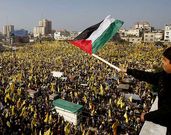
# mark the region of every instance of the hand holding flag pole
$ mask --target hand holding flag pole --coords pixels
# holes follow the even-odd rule
[[[118,73],[121,69],[114,65],[113,65],[107,61],[98,56],[94,54],[91,55],[98,59],[107,64],[118,71]]]
[[[113,18],[109,15],[102,21],[101,22],[94,25],[86,29],[80,34],[72,41],[69,42],[71,43],[78,47],[87,53],[94,56],[96,58],[102,61],[112,67],[116,69],[118,72],[122,70],[115,66],[103,59],[96,55],[95,54],[98,50],[104,46],[106,42],[112,38],[117,32],[123,24],[123,21],[118,20]]]

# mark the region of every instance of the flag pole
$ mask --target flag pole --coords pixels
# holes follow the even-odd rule
[[[107,61],[98,56],[94,54],[91,55],[98,59],[107,64],[115,69],[119,72],[121,69],[117,67],[114,65],[113,65]]]

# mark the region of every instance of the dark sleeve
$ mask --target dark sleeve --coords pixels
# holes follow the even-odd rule
[[[146,72],[141,70],[133,69],[127,69],[127,74],[130,75],[131,75],[137,79],[141,81],[143,81],[147,82],[151,84],[157,85],[158,81],[158,78],[157,73],[150,72]]]
[[[151,121],[157,124],[159,124],[163,126],[168,127],[170,125],[169,122],[170,115],[171,111],[169,109],[165,110],[167,109],[159,109],[155,111],[152,111],[144,115],[144,119],[148,121]]]

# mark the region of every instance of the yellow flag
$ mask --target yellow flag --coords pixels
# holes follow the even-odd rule
[[[37,112],[35,110],[33,117],[34,118],[36,119],[37,117]]]
[[[22,75],[23,74],[19,73],[16,78],[18,82],[21,82],[22,76]]]
[[[48,121],[49,114],[47,113],[45,117],[44,122],[47,123]]]
[[[110,97],[109,101],[109,105],[113,104],[112,103],[112,99]]]
[[[5,99],[4,100],[6,104],[7,100],[8,98],[10,101],[11,97],[10,99],[10,94],[8,92],[5,96]]]
[[[15,83],[13,81],[10,85],[10,88],[9,89],[13,92],[15,88]]]
[[[6,112],[5,117],[6,119],[8,116],[8,112]]]
[[[28,83],[28,88],[30,88],[30,85],[32,84]]]
[[[32,113],[34,110],[33,106],[31,104],[31,109],[30,107]]]
[[[89,109],[92,110],[92,102],[89,102]]]
[[[87,103],[87,99],[85,95],[84,95],[83,99],[85,103]]]
[[[109,109],[108,112],[108,117],[111,118],[111,109]]]
[[[11,127],[10,122],[8,120],[6,123],[8,127]]]
[[[50,132],[50,127],[45,133],[44,131],[44,135],[50,135],[51,131]]]
[[[96,95],[97,93],[97,88],[94,86],[92,86],[92,88],[95,93]]]
[[[22,112],[21,110],[20,116],[23,116],[25,109],[26,109],[25,106],[22,108]]]
[[[13,107],[12,105],[11,110],[13,116],[15,114],[14,110],[14,106]]]
[[[129,99],[130,102],[132,102],[132,96],[130,96]]]
[[[21,95],[21,88],[18,88],[17,90],[17,94],[20,95]]]
[[[104,90],[102,84],[100,86],[100,95],[104,96],[102,95],[104,95]]]
[[[51,83],[51,91],[54,92],[55,90],[55,83]]]
[[[49,118],[49,120],[48,120],[50,124],[52,121],[52,115],[50,113]]]
[[[127,124],[128,122],[128,116],[126,111],[124,115],[124,117]]]
[[[29,78],[30,82],[32,79],[32,75],[30,75]]]
[[[91,83],[93,80],[94,82],[94,74],[92,74],[90,78]]]
[[[65,135],[69,135],[70,133],[70,124],[68,122],[64,129],[65,133]]]
[[[12,102],[16,101],[15,100],[15,97],[13,92],[12,100],[11,98]]]
[[[28,108],[32,113],[34,110],[34,109],[32,105],[30,104],[29,104]]]
[[[36,119],[33,118],[31,122],[31,128],[32,130],[34,125],[35,127],[37,123],[36,124]]]
[[[26,102],[26,101],[25,99],[21,105],[22,108],[25,104]]]
[[[121,109],[124,107],[125,103],[121,101],[120,106]]]
[[[39,131],[39,135],[42,135],[41,130]]]
[[[120,105],[122,101],[122,98],[120,97],[117,102],[117,106],[121,106]]]
[[[21,107],[20,106],[20,103],[21,99],[20,97],[19,100],[17,102],[17,108]]]
[[[33,66],[31,64],[31,67],[29,71],[30,74],[33,74]]]
[[[109,90],[109,86],[110,85],[106,84],[105,90]]]

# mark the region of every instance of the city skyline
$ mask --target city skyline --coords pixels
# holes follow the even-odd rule
[[[171,18],[168,14],[171,10],[170,5],[171,7],[171,0],[165,0],[162,1],[158,0],[145,0],[137,2],[136,0],[130,0],[132,1],[124,0],[121,1],[117,0],[88,0],[84,1],[78,0],[53,0],[49,1],[45,0],[38,0],[34,1],[32,0],[28,1],[24,0],[0,0],[1,4],[0,5],[0,30],[1,32],[4,25],[14,25],[15,29],[25,29],[33,32],[33,27],[38,26],[38,21],[44,18],[52,21],[52,28],[56,30],[59,29],[67,29],[73,31],[81,31],[87,27],[99,22],[103,19],[109,14],[113,17],[121,20],[125,22],[122,28],[129,28],[139,21],[147,21],[154,27],[163,29],[166,24],[171,24]]]

